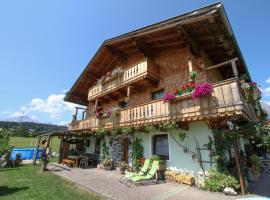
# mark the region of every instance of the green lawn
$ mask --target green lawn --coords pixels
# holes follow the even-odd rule
[[[60,177],[50,172],[40,172],[40,166],[25,165],[17,168],[6,168],[0,169],[0,200],[98,200],[103,198],[93,193],[91,193],[83,189],[72,183],[67,181]]]
[[[37,139],[36,137],[32,138],[24,137],[10,137],[10,146],[21,147],[30,147],[31,143],[33,145],[35,145]],[[51,143],[52,150],[53,152],[57,152],[59,151],[60,139],[57,138],[59,137],[53,137]]]

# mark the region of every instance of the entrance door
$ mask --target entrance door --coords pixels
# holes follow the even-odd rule
[[[124,155],[123,156],[123,161],[127,163],[128,163],[128,155],[129,143],[129,139],[128,138],[124,138],[124,142],[123,149],[124,147],[123,151]]]

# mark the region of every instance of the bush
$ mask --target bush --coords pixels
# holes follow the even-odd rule
[[[235,189],[236,190],[238,190],[240,187],[238,180],[237,180],[232,176],[226,173],[222,173],[217,171],[218,170],[210,170],[209,173],[209,178],[206,179],[205,186],[206,189],[215,192],[221,192],[223,191],[225,187],[231,187]]]
[[[0,157],[6,153],[9,149],[10,148],[9,145],[9,136],[8,131],[4,130],[5,129],[0,129]]]
[[[165,160],[163,160],[157,155],[152,155],[150,158],[150,162],[153,163],[153,161],[159,161],[160,166],[161,165],[165,165]]]

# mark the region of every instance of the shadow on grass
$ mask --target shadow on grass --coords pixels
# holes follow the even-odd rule
[[[6,196],[19,191],[29,189],[29,187],[16,187],[10,188],[7,186],[0,186],[0,197],[2,196]]]
[[[3,171],[7,171],[16,170],[20,170],[20,168],[16,167],[14,168],[2,168],[1,167],[0,172]]]

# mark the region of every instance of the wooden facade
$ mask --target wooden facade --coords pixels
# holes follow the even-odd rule
[[[100,128],[109,128],[140,125],[170,121],[186,122],[217,119],[227,117],[232,117],[243,120],[256,121],[257,117],[252,104],[248,103],[241,93],[241,88],[239,84],[239,75],[245,73],[249,75],[240,51],[234,38],[222,5],[218,3],[138,30],[105,41],[65,98],[66,101],[80,104],[87,107],[86,113],[81,121],[76,117],[70,124],[69,131],[94,131]],[[157,91],[171,92],[177,86],[188,83],[190,79],[189,73],[194,70],[200,74],[195,82],[212,82],[214,89],[212,95],[198,99],[192,99],[191,94],[181,96],[170,102],[165,102],[161,99],[153,99],[152,94]],[[121,102],[127,103],[114,118],[108,117],[96,117],[95,112],[99,109],[105,110],[119,106]],[[107,73],[119,67],[123,70],[122,75],[102,83],[96,81]]]

